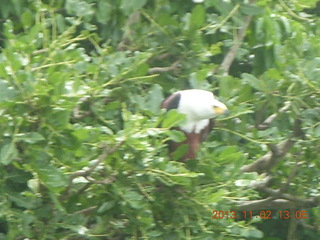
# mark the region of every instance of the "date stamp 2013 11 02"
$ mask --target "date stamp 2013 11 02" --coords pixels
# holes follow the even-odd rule
[[[306,211],[292,211],[288,210],[278,211],[265,210],[259,211],[233,211],[235,210],[227,211],[222,211],[214,210],[213,209],[212,214],[213,212],[212,219],[251,219],[255,218],[268,219],[288,219],[292,218],[301,219],[306,219],[308,216]]]

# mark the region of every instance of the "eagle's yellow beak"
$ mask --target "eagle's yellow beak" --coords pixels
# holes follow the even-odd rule
[[[226,106],[214,106],[213,108],[216,114],[218,115],[227,114],[229,112]]]

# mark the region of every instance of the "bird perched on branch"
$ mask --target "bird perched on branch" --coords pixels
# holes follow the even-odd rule
[[[182,145],[187,144],[187,150],[184,156],[179,160],[184,161],[196,158],[196,154],[199,148],[199,144],[205,140],[207,136],[213,125],[213,121],[212,120],[215,116],[227,113],[228,111],[227,107],[221,102],[217,100],[211,92],[203,90],[196,89],[192,89],[188,90],[184,90],[176,92],[171,95],[162,102],[161,107],[168,110],[175,109],[180,113],[186,116],[185,122],[178,127],[178,129],[185,133],[186,139],[185,141],[179,143],[171,141],[169,143],[169,150],[171,154],[176,150]]]

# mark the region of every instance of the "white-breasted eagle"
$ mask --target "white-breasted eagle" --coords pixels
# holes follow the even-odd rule
[[[169,143],[169,150],[171,154],[179,147],[184,144],[188,144],[188,149],[186,153],[180,160],[183,161],[196,158],[196,153],[199,148],[199,144],[205,140],[207,136],[213,125],[213,121],[212,120],[215,116],[227,113],[228,110],[226,106],[215,98],[212,92],[207,91],[198,89],[190,89],[176,92],[171,95],[162,102],[161,107],[168,110],[175,109],[180,113],[185,114],[186,118],[184,123],[177,128],[185,133],[186,139],[185,141],[179,143],[171,141]]]

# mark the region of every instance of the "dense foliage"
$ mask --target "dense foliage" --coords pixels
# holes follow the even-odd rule
[[[320,7],[316,0],[301,1],[181,0],[177,1],[161,0],[85,0],[25,1],[7,0],[0,3],[1,38],[0,67],[0,239],[253,239],[318,239],[320,232],[320,198],[319,150],[320,138],[320,47],[319,43],[320,25],[318,17]],[[163,98],[178,89],[199,88],[212,91],[230,108],[230,115],[216,120],[216,125],[207,142],[203,144],[198,159],[183,163],[170,159],[165,144],[167,140],[183,141],[182,133],[169,129],[183,121],[183,117],[173,111],[167,114],[158,108]],[[248,215],[243,215],[243,203],[258,201],[269,197],[283,199],[292,203],[287,209],[273,206],[244,210]],[[269,151],[275,161],[273,165],[262,170],[253,170],[248,166],[267,155]],[[292,212],[306,211],[305,219],[293,217],[284,220],[278,212],[288,210]],[[228,211],[237,210],[237,220],[226,216],[212,220],[213,211]],[[267,188],[254,186],[271,178]],[[289,149],[278,144],[289,139],[291,144]],[[273,220],[266,218],[261,212],[271,211]]]

